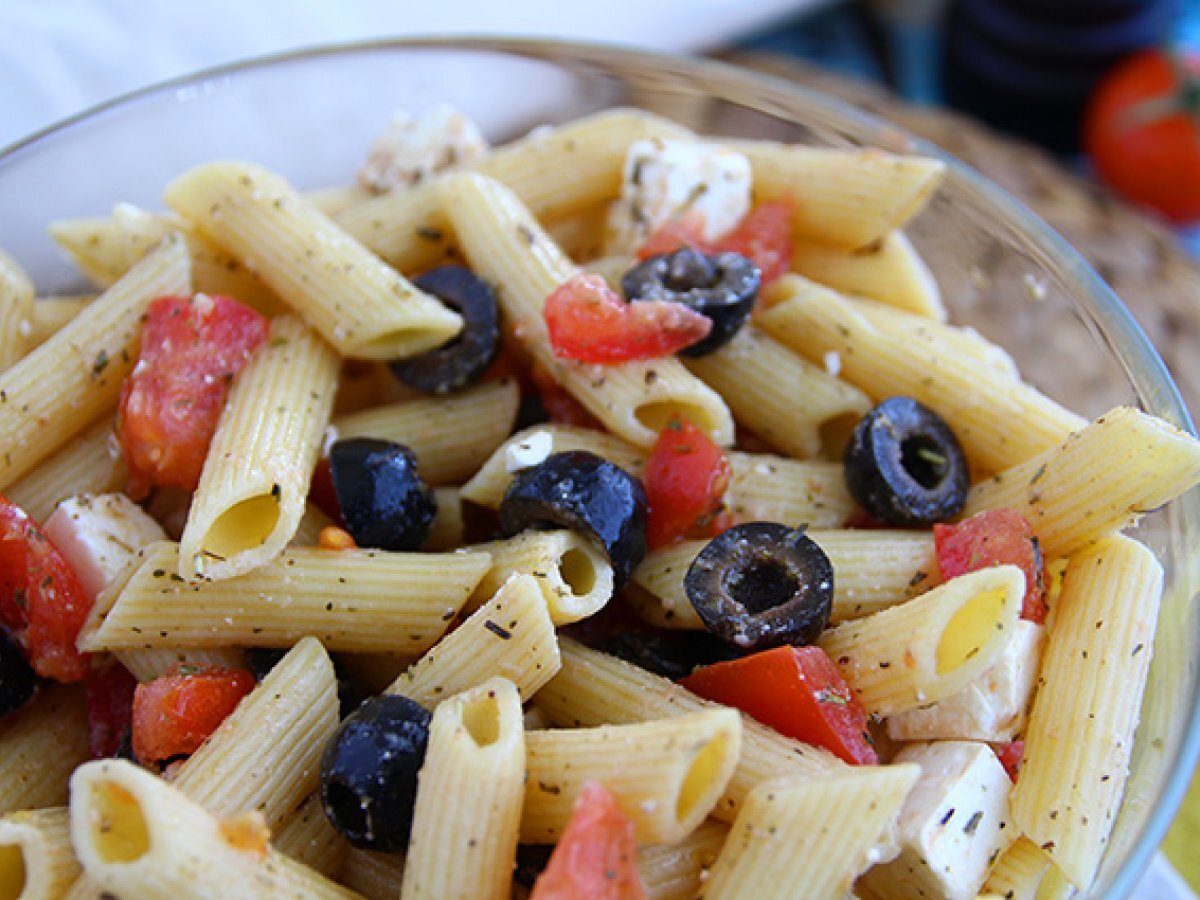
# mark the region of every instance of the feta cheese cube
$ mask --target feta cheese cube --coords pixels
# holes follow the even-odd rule
[[[44,529],[46,535],[76,573],[87,596],[93,600],[111,579],[136,557],[141,548],[154,541],[167,539],[167,535],[159,524],[123,493],[95,495],[77,495],[62,501],[47,520]]]
[[[673,218],[695,217],[705,240],[715,240],[733,229],[750,210],[751,172],[749,161],[743,154],[718,146],[697,142],[648,139],[632,142],[626,155],[620,199],[611,207],[606,232],[606,252],[610,254],[631,253],[655,230]]]
[[[520,440],[509,444],[505,451],[505,463],[507,472],[511,474],[540,464],[553,452],[553,435],[546,431],[537,431]]]
[[[895,860],[871,868],[862,880],[870,895],[939,897],[960,900],[975,898],[996,859],[1016,837],[1016,829],[1010,824],[1009,799],[1012,785],[1004,769],[989,746],[984,743],[951,741],[907,746],[895,758],[895,762],[916,762],[922,771],[899,814],[900,853]]]
[[[935,703],[891,716],[887,722],[889,738],[899,741],[949,739],[1001,742],[1010,740],[1024,727],[1029,699],[1038,670],[1044,638],[1044,628],[1028,620],[1020,620],[1013,638],[1000,661],[977,680],[959,693]]]
[[[417,117],[401,112],[393,115],[385,132],[372,143],[367,158],[358,175],[360,184],[373,193],[385,193],[396,188],[415,185],[444,170],[484,156],[488,150],[488,144],[473,121],[449,105],[442,104]]]

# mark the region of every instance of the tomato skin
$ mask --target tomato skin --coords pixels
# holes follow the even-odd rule
[[[636,848],[633,823],[622,813],[613,794],[597,782],[588,782],[583,787],[574,805],[571,818],[542,873],[534,884],[529,900],[644,900],[646,893],[636,866]]]
[[[138,685],[134,694],[132,714],[133,746],[135,755],[140,762],[147,764],[194,752],[236,707],[241,699],[253,690],[256,681],[249,671],[214,668],[198,672],[169,675]]]
[[[868,739],[866,712],[828,656],[817,646],[794,647],[784,646],[698,669],[678,683],[701,697],[736,708],[784,735],[828,750],[849,764],[875,765],[879,758]]]
[[[195,489],[232,380],[267,337],[268,321],[261,314],[228,297],[199,295],[192,298],[162,297],[150,302],[137,365],[122,387],[116,432],[131,473],[129,492],[136,499],[145,496],[152,487],[176,486],[188,491]]]
[[[705,254],[714,253],[714,245],[703,238],[704,220],[702,216],[694,213],[669,220],[649,235],[647,239],[636,251],[635,256],[640,262],[655,256],[669,254],[685,247],[689,247]]]
[[[767,285],[790,271],[793,252],[792,225],[795,208],[790,199],[762,203],[755,207],[734,230],[719,240],[716,245],[716,250],[736,252],[751,260],[760,270],[763,286]]]
[[[89,730],[89,749],[92,760],[117,756],[132,725],[132,707],[134,695],[138,682],[121,663],[114,659],[93,668],[85,680],[85,689]]]
[[[1023,760],[1024,746],[1024,740],[1015,740],[1004,744],[996,744],[992,745],[997,757],[1005,769],[1011,780],[1016,783]]]
[[[1021,617],[1038,624],[1044,624],[1047,612],[1041,555],[1031,526],[1021,514],[1011,509],[995,509],[982,512],[956,524],[936,524],[933,529],[937,562],[944,580],[997,565],[1010,564],[1020,567],[1026,578],[1026,592],[1023,600]]]
[[[713,537],[728,526],[729,515],[721,516],[722,499],[729,485],[731,474],[730,464],[718,446],[703,432],[686,419],[673,419],[660,433],[645,467],[643,478],[649,509],[647,528],[647,542],[650,550],[661,548],[686,537]]]
[[[1090,99],[1084,116],[1083,143],[1101,179],[1129,200],[1152,208],[1176,223],[1200,221],[1200,129],[1195,110],[1186,110],[1181,106],[1162,115],[1154,116],[1154,108],[1145,104],[1187,95],[1185,86],[1180,84],[1168,58],[1159,50],[1149,50],[1126,59],[1104,76]],[[1200,78],[1200,57],[1185,57],[1180,61],[1192,80]]]
[[[75,640],[91,609],[91,604],[76,574],[34,521],[19,507],[0,495],[0,622],[10,630],[24,651],[29,663],[38,675],[66,683],[83,680],[88,670],[88,658],[78,651]]]
[[[544,314],[555,356],[588,363],[611,364],[669,356],[703,339],[712,330],[711,320],[681,304],[667,301],[642,301],[627,303],[611,290],[600,275],[583,273],[562,284],[545,301]]]

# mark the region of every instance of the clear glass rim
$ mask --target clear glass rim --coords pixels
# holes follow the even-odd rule
[[[0,149],[0,165],[81,123],[147,98],[208,80],[290,62],[376,51],[437,50],[499,53],[558,63],[594,62],[618,67],[631,63],[668,68],[675,75],[690,73],[748,89],[786,110],[797,98],[824,105],[890,144],[903,136],[906,149],[943,160],[952,172],[995,207],[1005,220],[1031,236],[1045,260],[1053,260],[1078,294],[1087,297],[1097,327],[1117,353],[1120,362],[1145,409],[1196,435],[1195,425],[1163,360],[1129,310],[1080,254],[1039,216],[1002,188],[939,147],[895,125],[836,98],[776,76],[752,71],[719,61],[603,43],[516,37],[437,35],[334,42],[256,56],[194,71],[121,94],[50,124]],[[1188,715],[1178,753],[1157,806],[1116,875],[1111,888],[1113,896],[1125,896],[1132,890],[1168,831],[1200,759],[1200,704],[1194,704]],[[1200,522],[1200,494],[1194,490],[1177,500],[1187,521]]]

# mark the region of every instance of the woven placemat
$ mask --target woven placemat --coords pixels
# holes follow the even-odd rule
[[[1094,184],[1070,172],[1044,150],[1000,134],[967,117],[947,111],[916,107],[899,99],[878,85],[852,80],[789,57],[736,52],[722,57],[727,61],[793,80],[879,115],[936,144],[967,163],[1022,200],[1076,247],[1127,304],[1170,368],[1190,410],[1200,414],[1200,353],[1195,352],[1200,334],[1200,264],[1184,251],[1168,228]]]

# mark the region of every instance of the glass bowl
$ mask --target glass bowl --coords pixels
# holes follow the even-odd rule
[[[276,169],[306,189],[350,182],[367,145],[397,108],[417,112],[441,102],[451,102],[476,120],[494,142],[514,138],[537,124],[560,121],[611,105],[637,106],[665,115],[704,133],[839,146],[869,146],[941,156],[949,166],[946,182],[928,209],[908,229],[937,276],[954,321],[972,325],[1012,353],[1026,377],[1055,398],[1089,417],[1128,402],[1192,431],[1191,420],[1159,356],[1123,305],[1075,251],[1019,202],[962,164],[892,125],[796,85],[716,63],[598,46],[544,41],[436,39],[362,43],[281,55],[214,69],[125,96],[40,132],[0,153],[0,245],[18,258],[45,293],[78,288],[78,276],[46,235],[46,224],[56,218],[106,214],[117,200],[159,208],[162,185],[185,168],[215,157],[251,159]],[[1195,491],[1146,518],[1135,534],[1157,553],[1166,568],[1167,588],[1126,798],[1093,893],[1120,898],[1131,890],[1169,826],[1200,753],[1200,718],[1197,707],[1198,632],[1193,610],[1200,517],[1200,497]]]

